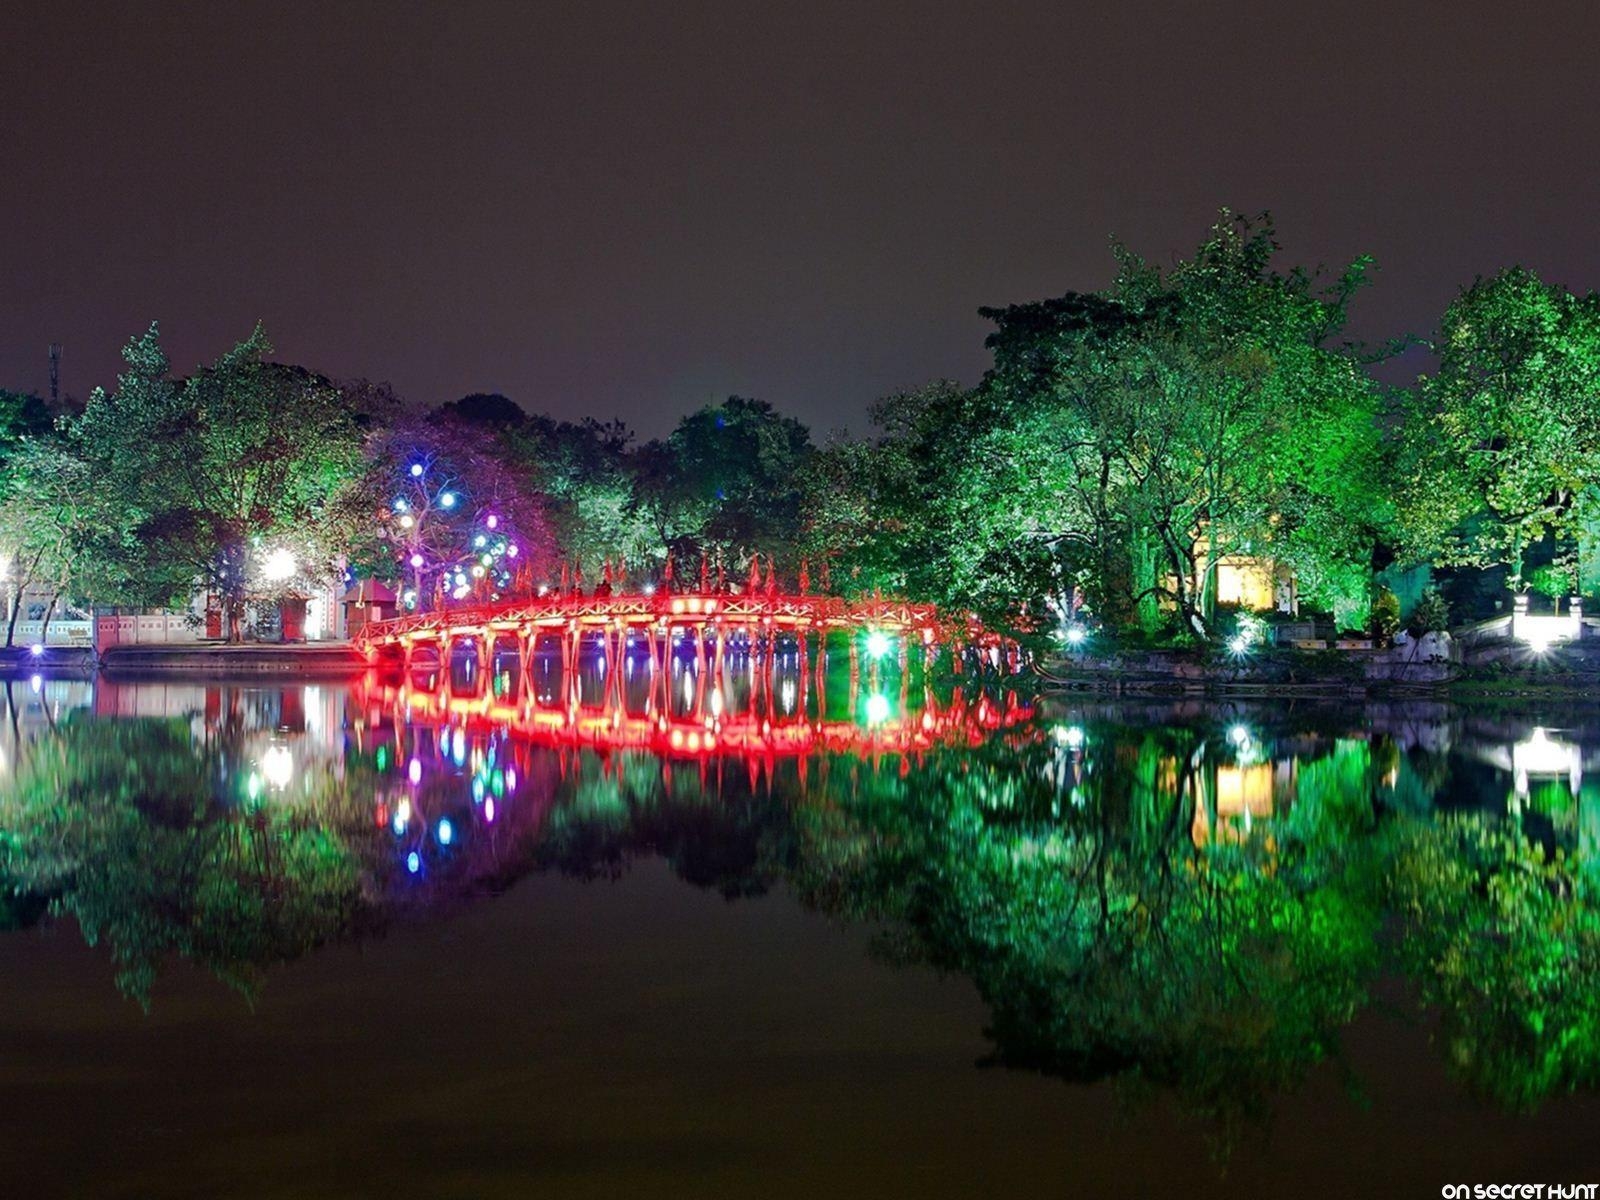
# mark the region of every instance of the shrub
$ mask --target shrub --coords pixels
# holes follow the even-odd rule
[[[1371,626],[1374,639],[1381,642],[1388,642],[1400,628],[1400,607],[1398,598],[1393,591],[1385,587],[1380,589],[1373,603],[1371,613]]]
[[[1450,623],[1449,604],[1437,589],[1429,588],[1420,597],[1411,614],[1406,628],[1415,636],[1447,631]]]

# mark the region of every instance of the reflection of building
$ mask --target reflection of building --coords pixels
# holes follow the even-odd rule
[[[100,717],[186,719],[196,742],[215,746],[246,791],[294,792],[310,786],[315,779],[343,777],[347,696],[343,688],[304,684],[282,685],[226,684],[170,680],[128,683],[101,678],[94,685],[93,710]]]
[[[1564,783],[1572,796],[1577,797],[1581,791],[1585,772],[1584,749],[1580,743],[1551,735],[1545,727],[1535,727],[1517,742],[1509,742],[1510,732],[1502,734],[1506,741],[1470,741],[1466,744],[1472,757],[1511,775],[1515,797],[1526,799],[1534,782]],[[1589,767],[1595,769],[1598,755],[1591,747]]]
[[[1557,780],[1565,778],[1572,795],[1577,796],[1581,790],[1583,773],[1581,749],[1578,745],[1552,739],[1541,726],[1535,729],[1530,737],[1512,746],[1511,752],[1514,787],[1518,796],[1527,797],[1530,787],[1530,779],[1537,777]]]
[[[1215,813],[1218,820],[1233,820],[1247,823],[1252,819],[1269,818],[1273,812],[1274,768],[1266,762],[1247,765],[1219,765],[1216,770],[1214,799]]]
[[[1190,837],[1198,847],[1213,841],[1240,842],[1249,840],[1258,824],[1269,822],[1293,804],[1298,780],[1298,759],[1289,756],[1270,761],[1253,761],[1258,748],[1254,743],[1235,744],[1238,752],[1235,762],[1204,761],[1192,776],[1189,789],[1194,806]]]

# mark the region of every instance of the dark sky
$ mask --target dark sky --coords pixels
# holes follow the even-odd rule
[[[53,2],[0,8],[0,386],[45,389],[47,342],[65,342],[64,389],[77,395],[113,380],[125,338],[159,317],[175,367],[212,359],[262,318],[282,357],[339,377],[388,378],[405,396],[428,404],[487,389],[562,416],[617,414],[655,434],[692,407],[733,392],[767,398],[823,429],[862,420],[874,397],[939,375],[974,381],[986,365],[978,307],[1105,285],[1110,233],[1163,261],[1194,248],[1219,206],[1273,209],[1288,256],[1313,264],[1373,253],[1382,271],[1357,308],[1362,335],[1427,329],[1460,285],[1515,261],[1580,290],[1600,286],[1600,4],[1573,3],[1004,3],[600,4],[78,4]]]

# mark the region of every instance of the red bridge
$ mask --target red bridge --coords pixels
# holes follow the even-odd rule
[[[448,608],[367,624],[356,637],[356,645],[373,664],[387,662],[411,668],[423,664],[421,654],[443,667],[465,649],[480,669],[490,666],[503,647],[515,651],[524,669],[551,640],[558,641],[563,664],[574,664],[587,639],[618,658],[627,643],[641,634],[655,663],[662,646],[671,646],[676,638],[691,639],[699,654],[711,647],[719,657],[730,638],[767,643],[776,635],[825,638],[834,633],[877,635],[885,640],[870,651],[877,657],[891,648],[903,663],[915,645],[928,657],[940,646],[987,648],[1014,666],[1013,645],[986,631],[974,619],[952,620],[933,606],[877,597],[853,600],[827,596],[658,592],[652,595],[556,596],[492,606]],[[852,635],[849,649],[853,661],[862,648]]]

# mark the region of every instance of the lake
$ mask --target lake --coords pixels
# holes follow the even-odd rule
[[[712,694],[689,661],[658,683],[628,659],[564,683],[550,663],[442,684],[435,676],[342,683],[21,680],[5,686],[0,734],[0,1173],[7,1195],[167,1197],[766,1195],[1437,1195],[1446,1183],[1595,1181],[1600,1110],[1600,709],[1567,701],[1468,708],[1440,703],[1129,701],[931,686],[919,677],[735,664]]]

